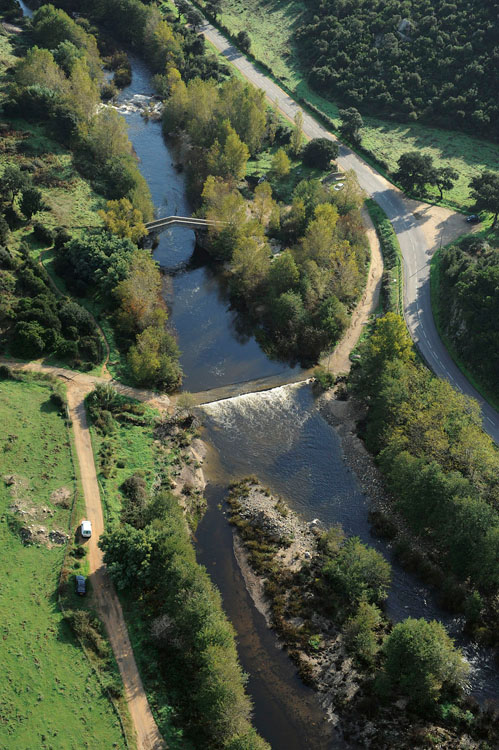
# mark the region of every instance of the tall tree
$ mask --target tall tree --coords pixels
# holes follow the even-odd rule
[[[291,137],[290,146],[291,151],[295,156],[299,155],[302,149],[303,131],[303,114],[301,110],[298,110],[295,115],[294,120],[294,126]]]
[[[360,131],[364,124],[362,117],[357,109],[353,107],[339,110],[339,114],[341,119],[340,130],[342,136],[351,141],[358,143],[360,140]]]
[[[443,191],[451,190],[455,182],[460,177],[457,171],[451,167],[438,168],[435,172],[434,179],[436,185],[439,190],[441,200],[443,197]]]
[[[484,171],[482,174],[473,178],[470,183],[470,187],[472,188],[471,195],[475,202],[475,209],[478,211],[487,211],[493,214],[493,220],[492,229],[494,229],[496,224],[499,213],[499,174],[489,171]]]
[[[404,190],[409,192],[416,191],[423,194],[426,184],[435,182],[435,171],[432,157],[428,154],[424,154],[418,151],[413,151],[402,154],[398,161],[398,169],[394,176],[401,185]]]

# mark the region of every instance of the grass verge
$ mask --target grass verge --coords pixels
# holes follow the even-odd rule
[[[383,305],[386,311],[393,311],[403,316],[403,270],[401,249],[395,232],[391,223],[383,210],[374,200],[369,198],[365,200],[366,207],[373,222],[379,239],[383,257],[384,265],[382,288]]]

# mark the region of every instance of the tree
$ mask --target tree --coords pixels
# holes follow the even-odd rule
[[[322,571],[323,576],[335,593],[339,594],[350,607],[361,600],[374,604],[379,604],[386,599],[391,579],[391,570],[390,565],[378,551],[365,545],[356,537],[351,537],[345,541],[336,557],[326,561]]]
[[[0,196],[0,200],[4,201],[6,199],[11,204],[17,193],[26,189],[29,185],[29,177],[16,165],[8,165],[5,169],[1,178],[2,186],[2,196]]]
[[[443,191],[451,190],[459,176],[458,172],[451,167],[444,167],[435,170],[434,181],[440,193],[440,199],[443,199]]]
[[[371,335],[360,348],[361,359],[358,366],[352,371],[352,383],[361,395],[367,395],[375,392],[375,383],[379,383],[384,374],[387,363],[395,362],[401,367],[414,359],[414,349],[403,318],[392,312],[388,312],[384,317],[377,320]]]
[[[221,158],[222,177],[232,177],[237,180],[243,179],[246,171],[246,166],[249,156],[249,151],[245,143],[242,142],[235,130],[231,126],[227,120],[224,124],[226,134],[225,141]]]
[[[45,344],[44,337],[45,329],[36,321],[21,321],[16,324],[14,329],[11,346],[14,353],[22,357],[37,357],[41,355],[45,349]]]
[[[353,107],[339,110],[339,114],[341,119],[340,132],[345,139],[358,143],[360,140],[360,130],[364,125],[363,119],[357,109]]]
[[[491,228],[494,229],[496,224],[499,213],[499,174],[489,171],[485,171],[480,175],[474,177],[469,184],[471,188],[471,196],[475,202],[475,210],[480,211],[487,211],[493,214],[493,223]]]
[[[302,150],[303,130],[303,114],[301,110],[298,110],[295,115],[294,120],[294,126],[291,137],[290,146],[291,151],[293,155],[298,156]]]
[[[138,243],[147,232],[141,211],[133,207],[130,201],[126,197],[121,199],[107,202],[106,211],[100,210],[98,212],[110,232],[120,237],[130,239],[133,243]]]
[[[312,140],[304,147],[302,155],[302,161],[306,166],[315,167],[323,170],[330,169],[331,161],[336,159],[338,155],[338,146],[337,142],[326,138],[317,138]]]
[[[383,650],[385,658],[385,673],[389,687],[395,691],[400,691],[408,696],[415,708],[425,711],[437,702],[444,690],[461,691],[469,671],[469,666],[465,661],[460,650],[455,648],[452,640],[441,623],[434,621],[429,622],[423,619],[408,619],[396,625],[384,643]]]
[[[275,153],[272,159],[271,168],[272,173],[276,176],[277,179],[281,179],[289,174],[291,162],[286,152],[283,148],[279,148]]]
[[[119,283],[114,290],[114,295],[120,305],[116,315],[119,328],[127,335],[139,333],[149,326],[164,327],[167,317],[166,311],[158,304],[161,291],[161,274],[158,266],[151,256],[150,251],[136,250],[131,259],[128,277]]]
[[[398,169],[394,176],[405,191],[410,192],[415,191],[419,193],[423,193],[427,183],[435,184],[435,171],[432,158],[429,154],[424,154],[418,151],[413,151],[402,154],[398,161]]]
[[[244,236],[236,243],[232,257],[231,265],[231,269],[236,278],[234,286],[237,292],[241,293],[246,296],[250,295],[253,297],[256,291],[262,284],[268,273],[270,265],[270,249],[267,243],[259,241],[254,237],[248,237]]]
[[[268,223],[270,218],[276,207],[276,204],[272,197],[272,190],[268,181],[264,181],[255,187],[252,209],[255,216],[259,222],[265,225]]]
[[[249,53],[251,46],[251,40],[247,31],[243,30],[238,33],[236,39],[237,44],[240,49],[245,53]]]
[[[173,390],[179,386],[182,378],[182,373],[178,362],[179,350],[173,337],[165,330],[155,326],[150,326],[137,336],[135,344],[131,346],[127,357],[132,377],[139,386],[156,386],[169,390]]]
[[[34,214],[43,209],[43,203],[41,191],[33,187],[27,187],[22,193],[20,204],[21,211],[27,219],[31,219]]]
[[[290,250],[286,250],[271,261],[268,277],[268,283],[272,296],[277,297],[284,292],[291,290],[296,289],[300,276],[298,268]]]
[[[365,601],[360,601],[356,614],[345,623],[344,630],[344,635],[347,648],[363,663],[371,667],[375,657],[379,650],[379,639],[376,632],[380,627],[382,620],[381,612],[378,607]]]
[[[308,224],[305,235],[302,239],[297,250],[297,257],[302,261],[307,259],[314,260],[319,266],[326,267],[330,267],[331,255],[335,242],[335,229],[338,218],[338,212],[335,206],[326,203],[317,205],[314,212],[314,217]]]
[[[220,178],[210,175],[206,180],[202,194],[204,214],[206,218],[215,224],[208,229],[208,236],[211,252],[221,258],[230,258],[239,240],[246,235],[246,205],[242,195],[229,184]]]

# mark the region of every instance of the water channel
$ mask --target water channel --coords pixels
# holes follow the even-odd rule
[[[461,635],[462,620],[447,614],[438,606],[436,594],[398,566],[388,544],[371,537],[368,519],[368,502],[354,474],[346,467],[337,433],[320,416],[310,386],[296,383],[256,394],[247,394],[204,406],[204,436],[210,448],[206,469],[209,480],[207,491],[209,509],[197,532],[198,556],[221,590],[226,610],[238,633],[240,659],[249,676],[248,688],[255,703],[254,724],[275,750],[310,748],[342,747],[342,743],[325,732],[318,703],[312,692],[301,684],[287,656],[278,649],[275,638],[251,602],[233,554],[232,532],[224,516],[223,497],[229,480],[254,473],[273,491],[283,495],[292,507],[309,520],[317,518],[326,525],[340,522],[348,534],[354,534],[378,549],[392,562],[393,582],[386,609],[395,622],[410,616],[441,620],[464,650],[472,666],[469,689],[480,702],[496,701],[499,690],[499,673],[489,652],[479,648]],[[160,235],[154,255],[165,272],[167,301],[171,310],[170,322],[177,333],[185,376],[184,387],[192,392],[273,375],[293,375],[291,367],[268,359],[249,332],[245,332],[230,304],[219,270],[195,244],[194,233],[184,229],[174,229]],[[150,75],[141,60],[133,59],[133,82],[119,97],[119,106],[129,125],[129,134],[152,194],[158,216],[175,214],[190,215],[183,176],[175,169],[176,155],[164,142],[159,123],[145,120],[135,106],[151,93]]]

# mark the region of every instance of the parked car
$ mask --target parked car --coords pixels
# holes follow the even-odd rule
[[[336,191],[338,191],[342,189],[344,185],[344,183],[343,182],[339,182],[333,186],[333,189]]]
[[[75,583],[76,593],[81,596],[85,595],[86,593],[86,578],[82,575],[76,575],[75,578]]]
[[[466,217],[466,221],[469,223],[478,223],[480,222],[480,218],[479,215],[475,214],[472,214]]]
[[[81,536],[84,538],[90,538],[92,533],[91,521],[85,520],[81,523],[80,532],[81,530]]]

